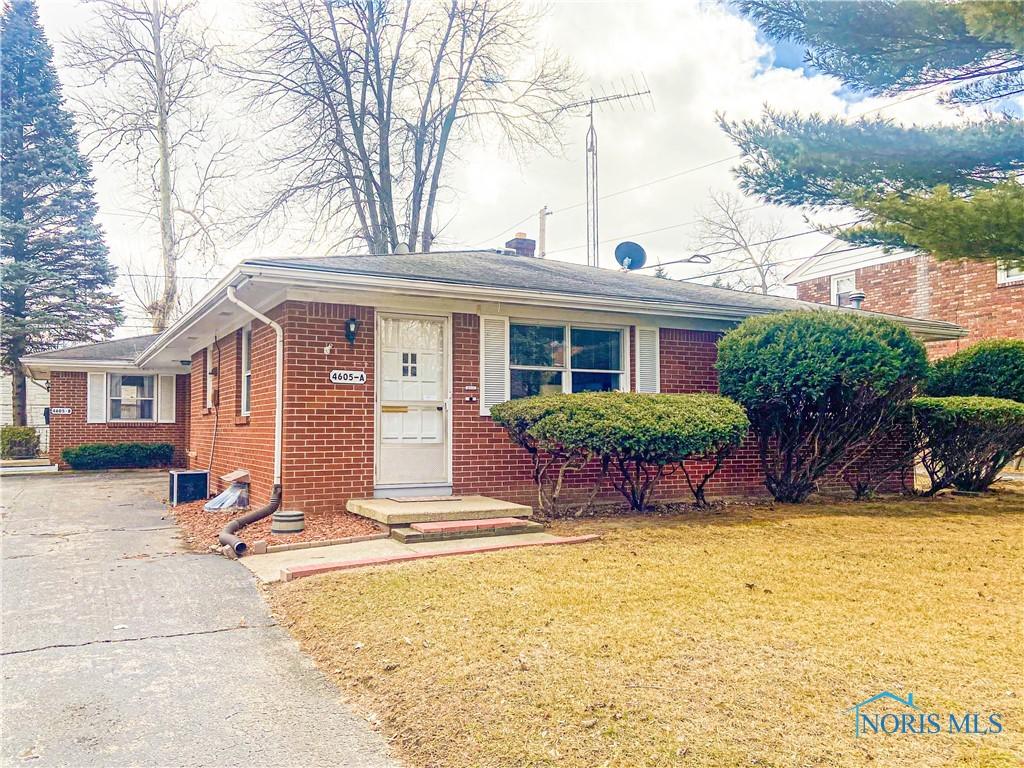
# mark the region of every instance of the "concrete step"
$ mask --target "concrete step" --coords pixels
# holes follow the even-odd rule
[[[503,517],[522,518],[529,517],[532,513],[531,507],[497,499],[481,496],[456,496],[432,500],[404,500],[393,498],[351,499],[345,505],[349,512],[391,526],[425,522],[450,522]]]
[[[543,532],[543,524],[519,518],[492,518],[490,519],[415,523],[409,526],[391,528],[391,537],[402,543],[410,543],[484,537]]]

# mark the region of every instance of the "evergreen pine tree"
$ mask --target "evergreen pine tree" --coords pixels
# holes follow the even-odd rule
[[[1021,204],[1021,175],[1024,171],[1024,120],[1006,116],[953,125],[903,127],[883,118],[862,118],[855,121],[766,111],[761,120],[719,121],[740,149],[744,159],[736,171],[742,190],[773,203],[796,206],[855,208],[864,215],[865,224],[842,231],[841,236],[855,243],[906,248],[931,253],[938,259],[969,259],[998,262],[1008,266],[1024,266],[1024,208]],[[993,105],[1024,91],[1024,2],[999,0],[939,2],[899,2],[895,0],[738,0],[738,8],[756,23],[767,37],[804,46],[806,63],[863,93],[914,96],[942,86],[946,103]]]
[[[0,195],[0,310],[2,314],[0,366],[13,377],[12,396],[14,424],[25,424],[25,377],[20,363],[23,356],[76,342],[85,343],[108,338],[122,319],[120,301],[113,289],[117,273],[109,261],[103,234],[95,219],[97,211],[89,162],[81,155],[72,116],[65,110],[60,86],[52,60],[52,50],[40,26],[37,10],[33,0],[12,0],[0,18],[0,70],[2,102],[2,191]]]

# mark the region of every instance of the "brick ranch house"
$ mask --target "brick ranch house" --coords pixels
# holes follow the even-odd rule
[[[785,283],[796,286],[800,300],[837,305],[848,305],[850,293],[864,292],[862,308],[866,310],[951,322],[967,329],[967,336],[957,339],[932,341],[926,344],[931,359],[941,358],[983,339],[996,338],[1024,338],[1024,269],[999,267],[994,264],[963,260],[939,262],[929,255],[900,252],[885,252],[879,249],[849,251],[849,244],[836,242],[826,250],[811,257],[786,276]]]
[[[516,250],[244,260],[184,316],[161,334],[36,355],[25,361],[31,376],[51,380],[52,459],[59,464],[61,449],[83,442],[172,441],[180,464],[212,471],[212,479],[241,467],[250,470],[254,503],[266,502],[277,470],[283,489],[283,508],[314,514],[345,510],[346,500],[376,496],[482,494],[530,504],[535,498],[529,459],[489,417],[489,408],[505,399],[540,393],[614,389],[674,393],[716,390],[716,343],[721,334],[748,316],[819,305],[536,258],[521,239]],[[756,452],[749,443],[736,452],[713,482],[712,493],[733,495],[764,493]],[[963,329],[943,321],[896,318],[925,341],[958,339]],[[662,485],[662,498],[686,496],[681,472]]]

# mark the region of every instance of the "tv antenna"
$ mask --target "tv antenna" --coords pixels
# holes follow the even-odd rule
[[[633,76],[631,89],[624,87],[619,93],[594,95],[587,99],[564,105],[564,110],[587,108],[589,125],[586,137],[586,216],[587,264],[591,266],[600,266],[599,244],[599,203],[598,180],[598,157],[597,136],[594,115],[596,106],[612,103],[632,102],[645,96],[650,96],[651,92],[647,85],[646,79],[641,73],[642,88]]]

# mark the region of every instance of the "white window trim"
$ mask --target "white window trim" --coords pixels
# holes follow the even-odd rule
[[[252,323],[247,323],[242,329],[239,384],[240,388],[240,416],[251,416],[251,382],[252,378],[251,359],[252,329]],[[247,388],[246,384],[247,378],[249,383]]]
[[[522,370],[555,371],[562,373],[562,393],[567,394],[572,393],[572,372],[585,373],[611,373],[619,375],[619,386],[615,391],[630,392],[629,361],[629,327],[625,326],[549,321],[518,318],[510,318],[507,327],[508,370],[509,390],[508,395],[511,400],[511,370]],[[563,328],[563,341],[565,356],[563,366],[535,366],[515,365],[511,364],[511,325],[527,325],[551,328]],[[571,364],[571,335],[573,327],[591,330],[616,331],[620,334],[620,360],[618,369],[593,369],[573,368]]]
[[[157,423],[158,419],[159,395],[158,387],[159,381],[156,374],[113,372],[108,372],[105,376],[105,405],[106,421],[110,423]],[[111,395],[112,388],[109,381],[112,376],[139,376],[152,379],[152,385],[153,397],[140,399],[152,401],[152,416],[148,418],[136,418],[132,419],[114,418],[110,415],[112,413],[111,402],[114,399]],[[115,398],[121,400],[124,398]]]
[[[213,387],[214,377],[213,373],[214,365],[214,355],[215,353],[214,344],[211,344],[206,347],[205,356],[205,385],[206,389],[205,396],[205,406],[208,410],[213,408]]]
[[[1017,274],[1011,275],[1008,267],[1000,264],[997,269],[997,284],[1002,285],[1013,284],[1021,282],[1024,282],[1024,268],[1019,268],[1021,273]]]
[[[856,279],[856,271],[852,271],[830,276],[830,304],[834,306],[838,306],[838,282],[849,277],[853,280],[854,284],[853,290],[857,290]]]

